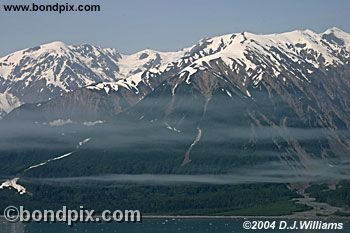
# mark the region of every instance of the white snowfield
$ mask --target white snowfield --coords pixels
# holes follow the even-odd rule
[[[141,81],[147,83],[149,77],[156,77],[176,66],[182,68],[177,75],[186,76],[186,83],[191,84],[191,76],[199,72],[210,68],[210,62],[222,60],[232,72],[239,72],[240,66],[244,67],[247,77],[243,85],[250,81],[257,85],[263,78],[265,70],[268,66],[273,68],[273,76],[278,77],[283,70],[287,70],[290,62],[303,65],[309,65],[315,69],[320,67],[335,66],[349,62],[350,42],[350,34],[337,28],[331,28],[322,33],[316,33],[309,30],[300,30],[278,34],[260,35],[245,32],[225,35],[201,40],[198,44],[175,52],[160,52],[148,49],[129,55],[121,54],[117,50],[88,45],[67,45],[61,42],[54,42],[36,47],[15,52],[0,59],[0,86],[7,85],[0,90],[0,110],[10,111],[19,105],[21,97],[17,96],[18,101],[7,101],[9,97],[2,97],[6,95],[11,95],[15,89],[22,88],[22,89],[31,88],[35,82],[43,81],[52,93],[54,88],[64,93],[84,86],[92,90],[103,90],[108,94],[112,91],[117,91],[122,87],[139,93],[138,85]],[[315,70],[297,71],[289,70],[292,74],[308,81],[308,77]],[[329,35],[336,37],[336,41],[330,41],[323,37]],[[46,92],[45,88],[41,88],[39,92]],[[258,57],[258,60],[253,60],[252,57]],[[285,81],[286,77],[280,77]]]

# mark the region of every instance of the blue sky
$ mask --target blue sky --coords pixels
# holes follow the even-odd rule
[[[64,3],[88,3],[101,4],[102,11],[97,13],[66,13],[61,15],[53,13],[6,13],[0,10],[1,33],[0,42],[0,56],[16,50],[58,40],[71,44],[90,43],[104,47],[113,47],[124,53],[131,53],[146,48],[150,48],[162,51],[176,50],[193,44],[202,38],[212,36],[244,31],[256,33],[268,33],[290,31],[296,29],[310,29],[320,33],[333,25],[350,32],[350,0],[344,0],[201,0],[104,0],[91,0],[87,1],[71,0],[29,0],[25,1],[9,0],[1,0],[0,4],[9,3],[29,3],[46,4],[59,2]]]

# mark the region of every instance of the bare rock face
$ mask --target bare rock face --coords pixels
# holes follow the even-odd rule
[[[14,96],[8,93],[0,93],[0,119],[1,119],[14,108],[17,107],[19,107],[21,104],[19,100]]]

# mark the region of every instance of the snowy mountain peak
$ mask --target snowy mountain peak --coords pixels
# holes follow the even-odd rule
[[[337,27],[332,27],[328,29],[323,33],[321,34],[328,34],[332,33],[337,34],[348,34],[339,28]]]
[[[309,82],[311,74],[322,69],[326,72],[329,67],[334,67],[349,63],[349,34],[333,28],[329,30],[338,33],[334,36],[325,36],[325,34],[319,34],[309,30],[299,30],[278,34],[259,35],[247,32],[239,33],[232,35],[226,35],[206,40],[207,44],[206,48],[201,47],[203,51],[217,51],[205,56],[203,56],[182,69],[179,73],[179,77],[185,77],[186,83],[190,84],[192,76],[196,73],[202,72],[206,70],[214,70],[218,67],[227,67],[224,73],[214,75],[225,77],[230,73],[235,74],[240,76],[242,80],[241,87],[247,87],[251,81],[255,87],[263,80],[263,76],[267,75],[268,77],[279,78],[285,82],[293,78]],[[202,45],[206,43],[203,39],[199,44]],[[218,43],[208,43],[214,41]],[[218,44],[220,49],[216,49]]]
[[[334,27],[333,27],[320,34],[320,37],[321,35],[323,39],[331,43],[341,47],[342,46],[346,47],[347,50],[350,51],[350,34],[341,30],[341,29]]]
[[[290,79],[285,76],[298,78],[308,82],[311,74],[322,67],[335,66],[348,62],[348,58],[349,50],[344,46],[339,47],[336,43],[327,41],[322,35],[307,29],[305,30],[298,30],[277,34],[271,34],[261,35],[245,32],[213,37],[200,40],[196,45],[178,52],[172,52],[163,53],[148,49],[139,52],[131,55],[124,55],[120,63],[122,74],[130,79],[121,80],[113,83],[109,82],[95,86],[90,86],[89,89],[104,89],[107,93],[111,90],[117,91],[118,87],[122,86],[130,90],[138,91],[137,85],[143,80],[154,76],[159,77],[168,71],[173,72],[175,66],[177,70],[177,76],[182,77],[187,75],[186,81],[189,85],[191,77],[195,73],[209,70],[213,70],[213,66],[216,66],[218,61],[222,62],[229,68],[231,72],[242,76],[242,86],[248,85],[251,80],[255,86],[258,85],[264,75],[267,74],[271,77],[280,78],[286,81]],[[135,75],[135,69],[128,74],[124,68],[131,64],[141,70],[147,71],[144,76],[140,75]],[[154,63],[154,68],[148,69],[147,64]],[[143,67],[139,65],[144,61],[149,61]],[[349,34],[344,32],[342,38]],[[230,73],[227,69],[223,75]],[[158,65],[162,61],[163,66]],[[334,31],[337,29],[329,29]]]
[[[63,42],[59,41],[56,41],[52,42],[45,44],[41,46],[39,46],[43,49],[58,51],[61,50],[68,49],[68,46]]]
[[[116,85],[107,84],[115,88],[121,86],[132,88],[138,83],[142,73],[153,68],[157,69],[184,56],[187,50],[183,50],[174,52],[158,52],[154,50],[148,49],[129,55],[124,55],[120,53],[115,49],[109,48],[103,48],[89,44],[75,45],[68,45],[63,42],[57,41],[49,43],[15,52],[0,59],[0,93],[7,93],[13,95],[22,103],[32,103],[44,101],[52,99],[62,95],[67,92],[73,91],[82,87],[104,82],[111,83],[116,82]],[[8,112],[8,108],[5,109],[0,107],[3,113]]]

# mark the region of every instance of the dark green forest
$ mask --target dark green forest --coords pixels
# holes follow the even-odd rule
[[[60,186],[29,184],[24,184],[31,193],[30,195],[18,195],[12,190],[5,190],[0,193],[0,209],[2,210],[10,205],[19,206],[24,206],[27,210],[42,209],[60,209],[64,206],[73,209],[78,209],[82,206],[87,209],[93,209],[100,212],[106,209],[110,210],[121,209],[130,209],[139,210],[146,215],[156,214],[183,215],[235,215],[235,210],[238,216],[241,210],[249,209],[253,212],[246,212],[247,215],[254,214],[254,209],[265,208],[272,204],[274,205],[270,212],[268,207],[264,210],[265,215],[282,215],[289,214],[295,211],[301,211],[308,208],[297,204],[290,200],[299,196],[282,184],[220,185],[150,185],[146,186],[133,184],[101,186],[97,184],[94,185]]]

